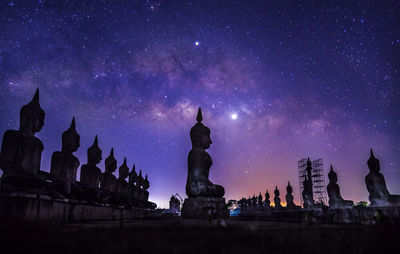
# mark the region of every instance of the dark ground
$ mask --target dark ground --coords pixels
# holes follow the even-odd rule
[[[160,253],[299,253],[400,253],[400,225],[379,225],[371,226],[349,225],[317,225],[307,226],[299,224],[255,221],[244,221],[230,220],[225,228],[218,228],[207,223],[205,224],[198,221],[184,221],[180,218],[172,218],[168,220],[143,220],[127,223],[121,229],[119,223],[103,223],[70,224],[66,226],[54,225],[31,225],[22,227],[14,224],[11,230],[9,225],[0,225],[0,253]]]

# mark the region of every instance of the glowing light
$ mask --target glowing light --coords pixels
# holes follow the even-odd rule
[[[232,120],[236,120],[238,116],[236,113],[232,113],[234,114],[231,114],[231,118]]]
[[[199,42],[197,40],[195,43],[196,46],[199,46]]]

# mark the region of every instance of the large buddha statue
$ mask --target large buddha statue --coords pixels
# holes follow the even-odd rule
[[[100,182],[100,188],[103,190],[113,193],[116,191],[116,182],[117,182],[116,178],[113,174],[113,172],[115,172],[117,168],[117,162],[115,158],[114,157],[114,152],[113,147],[110,152],[110,155],[106,158],[105,163],[105,172],[101,175]]]
[[[288,182],[288,184],[286,188],[287,192],[286,197],[287,208],[298,208],[298,207],[294,202],[294,198],[292,194],[293,193],[293,189],[291,185],[290,186],[290,182]]]
[[[9,185],[30,188],[39,189],[45,184],[43,178],[38,176],[40,169],[42,152],[44,148],[43,144],[39,138],[35,137],[35,133],[39,132],[43,128],[45,113],[39,103],[39,89],[37,89],[33,99],[26,105],[21,108],[20,115],[20,125],[19,130],[9,130],[4,133],[1,150],[0,159],[0,167],[3,171],[1,182]]]
[[[212,160],[210,156],[206,151],[212,143],[210,136],[210,129],[202,124],[202,113],[200,107],[196,118],[197,122],[192,128],[190,132],[190,136],[192,144],[192,149],[189,153],[188,160],[188,174],[186,186],[186,193],[188,197],[195,197],[199,196],[208,197],[223,197],[224,193],[225,193],[224,188],[220,185],[213,184],[209,179],[209,174],[210,168],[212,164]]]
[[[61,183],[62,189],[60,192],[65,195],[69,195],[71,191],[71,185],[75,183],[76,179],[77,170],[80,163],[77,157],[73,155],[73,152],[77,151],[80,145],[80,136],[76,131],[75,122],[75,118],[73,118],[70,127],[62,135],[62,147],[61,151],[57,151],[53,153],[51,161],[50,175],[58,182]]]
[[[128,177],[129,173],[129,169],[127,165],[127,161],[125,156],[123,163],[119,168],[118,174],[119,172],[119,178],[117,179],[116,188],[116,192],[117,192],[121,199],[126,199],[128,195],[128,183],[125,179]]]
[[[303,182],[303,190],[302,194],[303,200],[303,204],[304,208],[311,208],[315,206],[315,203],[313,197],[313,193],[312,174],[311,176],[312,169],[311,162],[309,158],[308,157],[306,169],[306,174],[305,178]]]
[[[339,186],[337,183],[337,175],[333,168],[332,163],[330,167],[330,171],[328,174],[329,181],[330,181],[327,187],[327,189],[329,200],[329,206],[333,208],[353,207],[353,201],[349,200],[344,200],[341,195]]]
[[[280,193],[276,185],[276,188],[274,192],[274,198],[275,208],[281,208],[282,206],[281,204]]]
[[[388,190],[386,184],[383,174],[380,173],[380,163],[378,159],[374,156],[372,148],[370,152],[370,157],[367,162],[370,172],[365,178],[367,189],[369,193],[369,199],[371,203],[371,206],[381,206],[400,205],[400,195],[391,195]]]
[[[206,214],[215,214],[216,218],[225,217],[229,215],[227,208],[225,206],[225,199],[223,197],[225,192],[223,187],[220,185],[216,185],[209,180],[209,173],[212,162],[210,155],[206,151],[212,143],[210,136],[210,129],[202,124],[202,115],[201,108],[199,108],[197,116],[197,123],[191,128],[190,133],[192,148],[188,156],[188,173],[186,185],[186,193],[189,198],[185,199],[182,210],[182,216],[186,218],[202,218],[210,216]]]
[[[96,134],[96,136],[93,144],[87,151],[87,157],[88,161],[87,164],[82,165],[81,169],[80,182],[85,186],[93,190],[98,190],[100,181],[101,174],[101,170],[96,166],[102,159],[102,152],[98,146],[98,139]]]

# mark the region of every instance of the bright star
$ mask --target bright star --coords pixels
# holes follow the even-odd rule
[[[231,118],[232,120],[236,120],[238,116],[236,113],[232,113],[234,114],[231,114]]]
[[[199,46],[199,42],[197,40],[195,43],[196,46]]]

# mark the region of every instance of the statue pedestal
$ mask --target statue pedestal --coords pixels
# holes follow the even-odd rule
[[[221,218],[225,218],[229,217],[229,212],[226,206],[225,198],[201,197],[194,197],[190,198],[186,198],[184,201],[181,214],[183,218],[216,218],[220,217]]]

